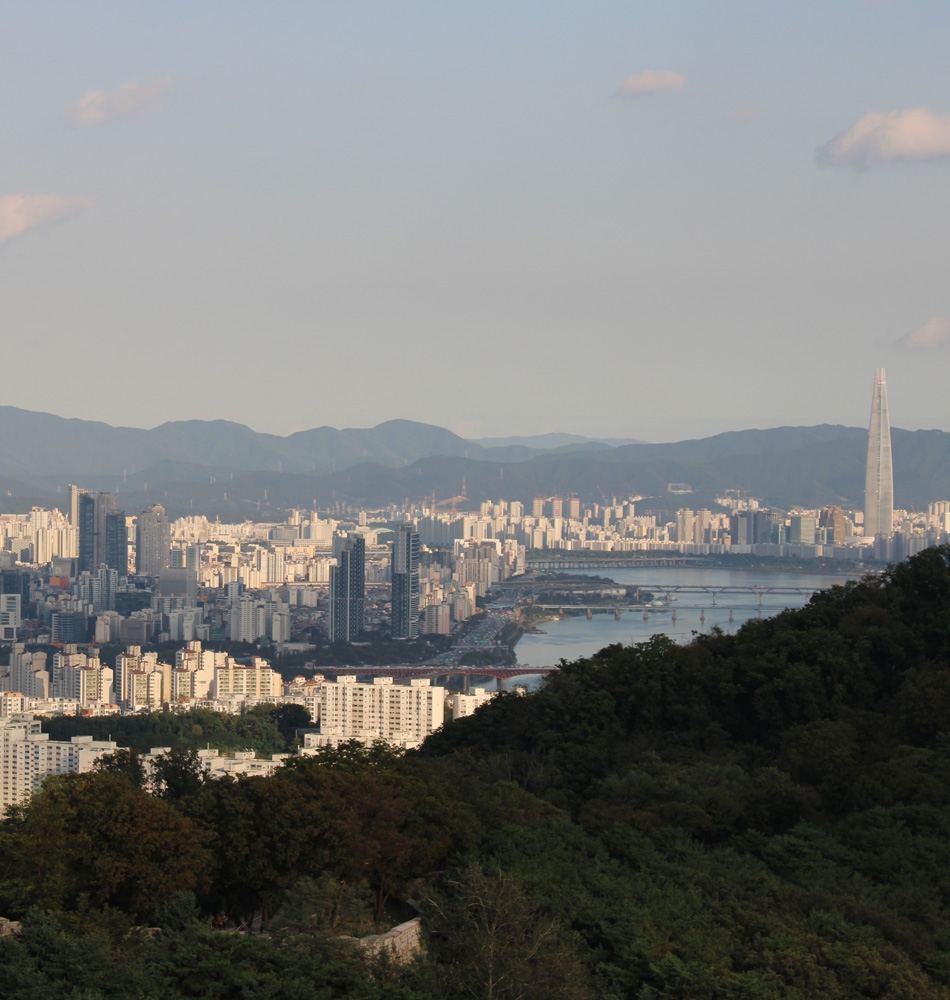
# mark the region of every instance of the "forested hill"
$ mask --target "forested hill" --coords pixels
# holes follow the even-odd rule
[[[552,900],[619,995],[634,997],[943,997],[950,976],[950,549],[931,549],[881,576],[818,593],[806,608],[747,624],[735,636],[709,635],[681,648],[660,637],[637,647],[610,646],[592,658],[565,665],[533,697],[506,696],[430,738],[424,753],[488,781],[511,781],[556,808],[557,820],[523,831],[497,832],[490,849],[495,860]]]
[[[446,1000],[465,997],[499,1000],[816,1000],[913,1000],[948,996],[950,976],[950,548],[931,549],[878,577],[819,593],[801,610],[746,624],[735,636],[708,634],[681,648],[662,638],[635,647],[611,646],[591,658],[564,665],[535,694],[504,695],[437,733],[411,755],[353,746],[290,761],[272,777],[207,780],[185,749],[168,758],[150,786],[133,752],[120,753],[90,774],[58,776],[0,824],[0,915],[23,919],[20,935],[0,938],[0,995],[27,998],[293,998],[297,1000]],[[405,966],[366,960],[339,936],[373,930],[393,896],[421,901],[426,953]],[[229,929],[262,915],[265,930],[251,934],[214,930],[211,914],[224,915]],[[193,736],[203,738],[205,722],[194,717]]]

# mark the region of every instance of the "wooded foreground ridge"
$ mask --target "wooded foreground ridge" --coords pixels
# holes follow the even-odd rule
[[[204,780],[191,750],[171,755],[161,797],[146,793],[135,752],[118,753],[94,773],[56,778],[0,824],[0,914],[23,921],[19,935],[0,938],[0,995],[28,998],[377,998],[381,1000],[597,998],[755,1000],[770,998],[931,998],[948,995],[950,977],[950,548],[930,549],[878,576],[817,593],[806,607],[677,646],[661,636],[639,646],[613,646],[563,667],[527,697],[501,696],[404,755],[353,746],[291,761],[271,778]],[[393,901],[411,895],[422,903],[428,952],[405,966],[366,957],[340,939],[382,921]],[[213,917],[235,923],[261,913],[267,931],[238,934],[213,928]]]

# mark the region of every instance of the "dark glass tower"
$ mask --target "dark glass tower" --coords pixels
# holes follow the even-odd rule
[[[106,513],[104,520],[104,557],[102,561],[111,569],[116,570],[122,577],[128,573],[128,539],[125,514],[124,510],[111,510]]]
[[[127,539],[124,511],[119,511],[117,497],[108,493],[80,494],[78,498],[79,542],[79,570],[94,572],[103,562],[123,576],[127,573]]]
[[[392,573],[392,638],[397,639],[416,639],[419,635],[419,535],[410,524],[397,526],[393,546]]]
[[[893,478],[890,433],[885,378],[885,369],[876,369],[875,374],[869,430],[864,511],[864,534],[868,537],[893,534]]]
[[[78,566],[80,572],[85,571],[92,572],[96,566],[96,496],[88,493],[81,493],[78,498],[79,557]]]
[[[347,537],[337,555],[338,565],[330,568],[330,603],[328,621],[328,637],[330,642],[351,642],[356,640],[364,630],[365,596],[365,539],[361,536]]]

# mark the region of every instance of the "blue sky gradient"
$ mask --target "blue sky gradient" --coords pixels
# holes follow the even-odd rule
[[[886,366],[894,425],[950,428],[945,387],[950,347],[950,299],[945,248],[950,219],[950,76],[946,71],[947,5],[909,0],[863,3],[382,3],[43,3],[8,6],[0,15],[5,51],[0,70],[0,292],[5,340],[5,404],[122,424],[148,427],[170,419],[227,417],[278,434],[321,424],[364,427],[395,416],[428,421],[474,436],[554,431],[669,440],[752,426],[867,422],[874,367]],[[637,97],[616,92],[647,71],[680,75],[683,85]]]

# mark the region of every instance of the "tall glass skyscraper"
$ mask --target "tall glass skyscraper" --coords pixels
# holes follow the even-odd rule
[[[419,536],[412,525],[399,525],[395,530],[393,546],[392,571],[392,638],[397,639],[414,639],[419,637]]]
[[[124,511],[118,509],[117,497],[108,493],[102,492],[95,494],[78,493],[79,570],[93,572],[102,564],[106,564],[124,577],[128,571],[128,550]]]
[[[328,638],[330,642],[352,642],[359,638],[364,629],[365,599],[365,541],[361,535],[351,535],[345,539],[337,554],[338,566],[331,566],[329,588]]]
[[[869,431],[864,508],[864,533],[866,537],[891,534],[893,530],[893,476],[889,420],[885,379],[885,369],[876,369],[874,383]]]

